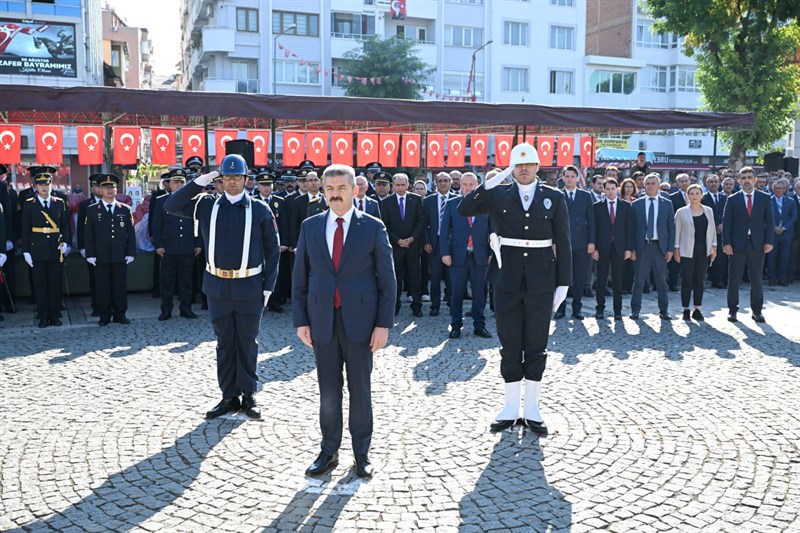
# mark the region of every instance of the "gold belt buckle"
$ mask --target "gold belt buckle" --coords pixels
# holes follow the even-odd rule
[[[231,271],[227,270],[222,270],[220,269],[219,271],[220,277],[226,279],[232,277],[231,275]]]

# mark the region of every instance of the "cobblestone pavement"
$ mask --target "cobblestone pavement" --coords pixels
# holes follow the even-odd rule
[[[655,295],[646,296],[642,320],[615,324],[612,319],[554,322],[542,401],[551,436],[540,440],[520,428],[492,436],[486,429],[503,402],[497,339],[475,338],[468,327],[460,340],[446,340],[447,317],[413,319],[405,303],[387,348],[376,355],[374,375],[375,432],[371,457],[379,472],[367,483],[355,477],[347,433],[342,448],[340,466],[319,482],[302,475],[318,452],[317,395],[313,354],[296,340],[288,313],[264,315],[259,370],[262,388],[257,397],[266,412],[264,422],[246,421],[239,414],[208,422],[202,416],[217,400],[213,335],[206,317],[157,322],[158,302],[144,295],[131,296],[132,325],[98,328],[84,317],[85,300],[69,303],[70,326],[41,330],[31,327],[30,306],[0,324],[0,530],[71,531],[560,531],[800,531],[800,345],[800,285],[784,289],[767,289],[766,325],[755,324],[744,311],[736,325],[725,321],[724,291],[707,291],[705,323],[661,322],[655,313]],[[672,293],[672,312],[677,317],[677,294]]]

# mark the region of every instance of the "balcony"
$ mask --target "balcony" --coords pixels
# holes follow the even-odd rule
[[[202,29],[202,44],[203,52],[224,52],[229,53],[235,51],[235,30],[231,28],[207,26]]]
[[[348,51],[361,48],[360,40],[372,36],[356,34],[338,33],[331,33],[331,58],[343,58]]]
[[[207,24],[209,19],[213,16],[214,2],[213,0],[190,0],[189,5],[189,19],[193,30],[200,30],[203,26]]]
[[[241,93],[259,93],[259,79],[253,79],[241,80],[222,78],[206,78],[200,85],[199,91],[210,92]]]

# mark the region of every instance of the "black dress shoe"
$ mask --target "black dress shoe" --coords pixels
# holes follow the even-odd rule
[[[459,339],[461,335],[461,328],[459,327],[457,328],[452,328],[448,336],[449,339]]]
[[[604,319],[604,311],[600,310],[598,311],[596,311],[595,316],[596,319],[600,320]]]
[[[185,318],[190,319],[194,319],[198,318],[198,315],[197,315],[190,310],[186,311],[182,311],[179,316]]]
[[[479,327],[474,328],[474,334],[479,337],[485,338],[487,339],[492,338],[492,334],[484,327],[483,326]]]
[[[668,288],[669,292],[678,292],[678,287],[674,285],[670,285]]]
[[[495,420],[490,426],[490,432],[494,433],[498,432],[503,431],[512,427],[517,424],[522,422],[522,419],[515,419],[513,420]]]
[[[165,321],[171,318],[171,313],[169,312],[162,312],[158,318],[159,321]]]
[[[44,328],[48,327],[49,323],[49,321],[45,319],[41,319],[38,324],[39,329],[40,328]]]
[[[207,311],[208,309],[208,305],[207,303],[203,303],[201,306],[201,310]]]
[[[760,323],[765,323],[765,319],[763,315],[759,312],[760,313],[754,313],[752,314],[752,318],[755,322]]]
[[[617,321],[622,321],[623,318],[621,314],[617,313],[618,314],[614,314],[614,320]]]
[[[548,429],[544,422],[537,422],[529,419],[525,419],[525,425],[535,434],[539,436],[548,436]]]
[[[701,309],[694,309],[690,317],[697,321],[704,321],[704,317],[700,310]]]
[[[262,419],[261,412],[252,393],[245,392],[242,396],[241,405],[241,409],[244,414],[251,419],[260,420]]]
[[[638,320],[639,318],[639,313],[637,312],[632,312],[629,317],[630,319],[634,320]]]
[[[0,322],[4,321],[4,318],[1,314],[0,317]]]
[[[585,319],[584,314],[583,316],[581,312],[573,312],[572,315],[571,315],[573,319],[581,321]]]
[[[583,290],[583,296],[589,298],[590,298],[594,297],[594,293],[591,288],[587,287]]]
[[[685,309],[683,310],[683,314],[682,316],[683,320],[688,321],[691,319],[691,314],[689,309]]]
[[[716,282],[712,282],[711,287],[712,288],[717,289],[721,289],[726,287],[721,283],[717,282]]]
[[[99,317],[100,315],[98,311],[94,310],[93,310],[91,314],[91,317]]]
[[[412,310],[412,315],[415,317],[423,317],[423,314],[421,310],[419,309],[416,309]]]
[[[312,477],[317,477],[325,474],[329,472],[338,465],[338,452],[331,455],[321,452],[312,464],[305,470],[305,475]]]
[[[671,321],[672,319],[672,317],[666,312],[659,312],[659,318],[662,320],[667,321]]]
[[[643,294],[649,294],[651,291],[650,287],[648,286],[644,286],[643,290]]]
[[[432,307],[429,312],[429,316],[436,317],[434,316],[439,316],[439,308]]]
[[[268,310],[272,312],[279,313],[283,313],[284,311],[280,306],[274,305],[270,305],[272,306],[268,306]]]
[[[361,456],[356,456],[356,475],[360,478],[371,478],[374,473],[374,467],[369,460],[368,456],[364,455],[359,455]]]
[[[220,402],[211,410],[206,413],[206,419],[213,419],[231,412],[237,412],[241,407],[241,403],[238,397],[234,397],[232,398],[225,398]]]
[[[62,326],[62,323],[60,319],[56,318],[54,319],[50,319],[49,321],[50,325],[55,326]]]
[[[565,312],[560,310],[558,310],[554,313],[553,318],[554,320],[558,320],[565,317]]]
[[[99,326],[102,327],[109,325],[110,321],[107,319],[101,319],[98,323]]]
[[[736,312],[729,312],[727,319],[730,322],[737,322],[738,320]]]
[[[115,318],[114,317],[113,322],[124,325],[127,325],[131,323],[131,320],[126,317],[121,317]]]

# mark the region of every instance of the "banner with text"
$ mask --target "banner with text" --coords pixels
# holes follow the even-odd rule
[[[74,24],[27,21],[0,19],[0,74],[47,76],[77,78],[77,66]]]

